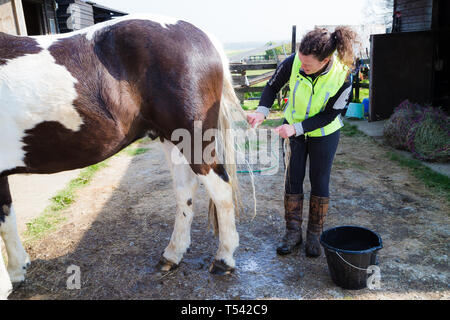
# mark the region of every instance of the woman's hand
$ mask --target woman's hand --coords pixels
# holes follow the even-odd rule
[[[247,121],[252,127],[253,129],[256,125],[257,126],[263,122],[265,118],[265,116],[264,114],[260,112],[255,112],[257,113],[252,113],[247,115]]]
[[[281,137],[286,139],[287,138],[293,135],[295,135],[296,132],[294,126],[292,125],[286,124],[284,124],[274,129]]]

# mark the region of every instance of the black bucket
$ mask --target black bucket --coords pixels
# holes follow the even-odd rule
[[[334,283],[340,287],[346,289],[364,289],[367,285],[368,274],[367,268],[372,265],[378,265],[377,252],[383,247],[381,237],[376,233],[368,229],[357,226],[341,226],[325,230],[321,235],[320,242],[324,249],[331,277]]]

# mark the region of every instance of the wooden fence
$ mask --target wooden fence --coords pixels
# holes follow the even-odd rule
[[[232,74],[234,87],[236,93],[242,104],[244,100],[245,93],[252,92],[262,92],[265,86],[257,86],[257,84],[268,80],[272,77],[278,65],[278,62],[271,62],[267,63],[249,63],[251,64],[231,63],[230,68]],[[259,75],[247,76],[247,70],[271,70]],[[283,90],[282,93],[277,94],[277,99],[280,106],[283,98],[283,93],[287,90]]]
[[[245,93],[252,92],[262,92],[265,86],[258,86],[256,84],[269,80],[272,76],[279,63],[281,60],[279,56],[279,60],[266,63],[251,63],[247,64],[241,63],[230,63],[230,70],[232,74],[234,87],[236,93],[242,104],[244,101]],[[359,75],[360,65],[369,65],[369,59],[362,59],[356,64],[359,66],[355,72],[353,79],[353,87],[354,93],[353,97],[356,101],[360,99],[360,89],[365,88],[369,89],[369,83],[361,83]],[[286,97],[290,87],[287,84],[277,96],[278,103],[281,107],[284,98]],[[247,76],[247,70],[272,70],[262,74],[253,76]]]
[[[269,80],[273,75],[277,67],[287,56],[284,44],[281,44],[285,55],[277,55],[274,47],[271,47],[273,55],[277,60],[270,61],[261,59],[266,55],[261,55],[249,56],[250,58],[247,63],[230,63],[230,70],[232,74],[235,91],[241,103],[244,102],[245,93],[252,92],[262,92],[265,86],[258,86],[256,84]],[[360,59],[356,61],[357,69],[353,78],[354,98],[355,99],[359,100],[360,94],[360,88],[369,88],[369,84],[360,82],[359,74],[361,66],[365,65],[369,65],[369,59]],[[283,87],[280,93],[277,94],[277,98],[279,106],[283,106],[284,98],[288,96],[289,88],[288,84]],[[295,52],[297,46],[296,37],[296,26],[293,26],[292,31],[291,53]],[[247,76],[247,70],[272,70],[259,75]]]

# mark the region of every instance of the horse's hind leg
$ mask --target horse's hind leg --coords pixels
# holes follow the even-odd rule
[[[239,243],[239,237],[236,228],[231,184],[228,179],[228,175],[223,165],[215,163],[214,167],[210,167],[207,175],[199,174],[200,181],[204,184],[208,192],[216,207],[217,219],[219,234],[219,247],[212,265],[209,272],[216,274],[228,274],[234,271],[235,265],[233,254]],[[207,165],[204,164],[204,169]]]
[[[194,216],[193,207],[193,201],[194,195],[198,187],[198,179],[185,159],[181,154],[176,146],[172,142],[165,140],[162,145],[166,155],[167,162],[171,171],[173,180],[173,185],[176,197],[177,208],[174,229],[169,244],[165,249],[161,260],[157,267],[162,271],[168,271],[174,268],[178,265],[191,242],[190,234],[191,224]],[[177,156],[179,161],[173,162],[173,156]]]
[[[0,177],[0,234],[4,241],[8,257],[8,265],[7,269],[11,282],[22,282],[25,278],[26,270],[30,262],[29,258],[23,247],[17,230],[16,218],[12,202],[7,177]]]

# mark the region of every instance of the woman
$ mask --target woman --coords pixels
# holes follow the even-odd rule
[[[267,116],[277,94],[289,80],[290,96],[284,114],[285,122],[274,130],[285,140],[287,162],[284,197],[286,232],[276,252],[282,255],[291,253],[294,247],[302,243],[302,214],[304,194],[303,189],[307,157],[309,156],[309,174],[311,185],[310,205],[305,247],[306,255],[310,257],[318,257],[321,253],[319,238],[322,231],[329,203],[329,183],[332,164],[339,140],[340,129],[343,125],[340,115],[344,115],[352,95],[352,87],[350,79],[350,69],[353,62],[353,45],[356,35],[350,28],[340,26],[333,33],[318,28],[306,34],[301,42],[297,53],[290,56],[281,63],[263,91],[256,113],[249,114],[246,119],[252,127],[260,124]]]

